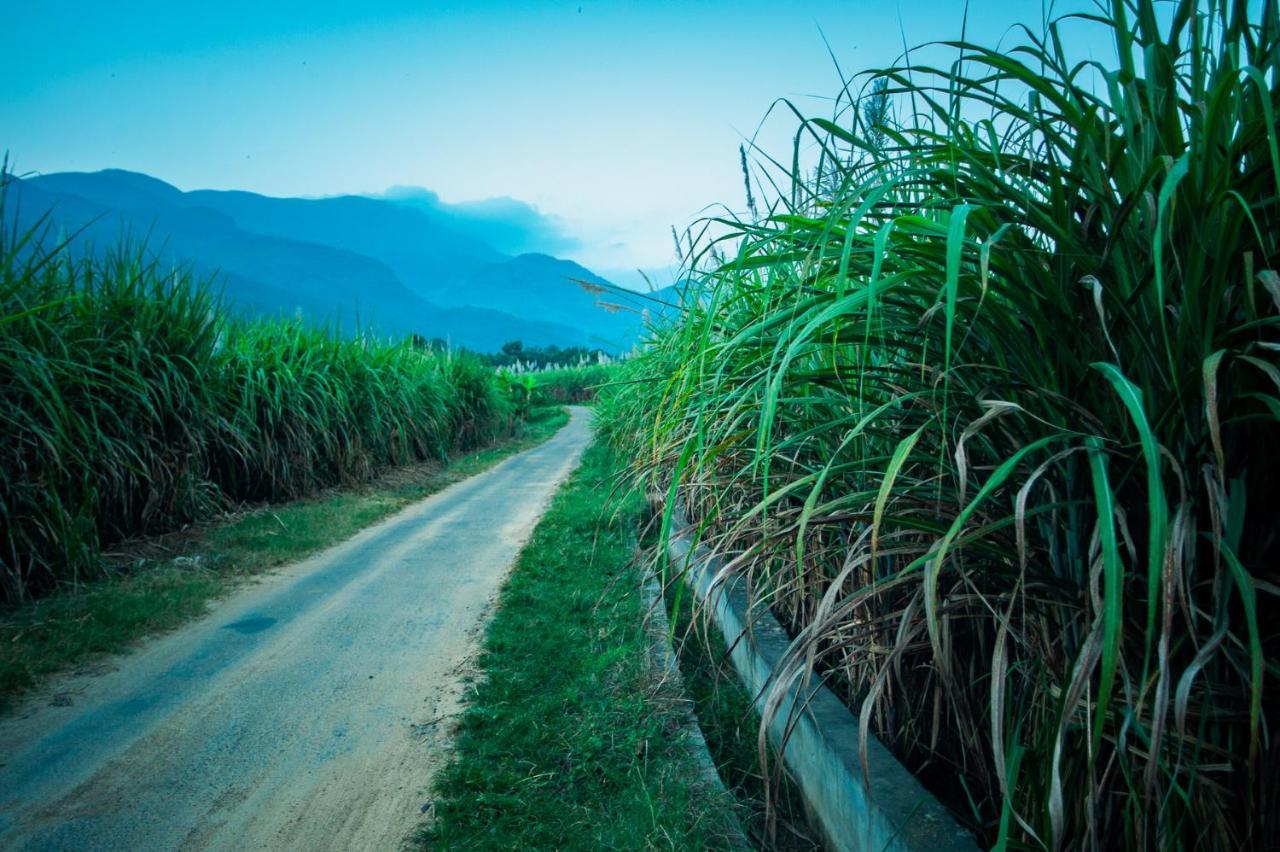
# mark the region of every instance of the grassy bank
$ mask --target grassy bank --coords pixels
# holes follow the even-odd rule
[[[682,679],[710,755],[726,788],[737,802],[744,829],[755,848],[783,852],[819,852],[823,847],[808,821],[799,791],[782,768],[776,750],[769,749],[767,763],[761,763],[758,734],[760,719],[729,660],[728,649],[720,634],[701,619],[694,605],[694,592],[678,581],[665,597]]]
[[[478,665],[483,672],[459,726],[454,763],[437,780],[434,814],[417,839],[423,849],[728,849],[728,802],[702,776],[681,730],[680,695],[651,660],[652,638],[645,629],[638,567],[633,561],[636,533],[645,506],[639,494],[614,494],[615,462],[599,441],[588,450],[581,468],[558,494],[526,546],[501,597]]]
[[[109,575],[33,600],[0,607],[0,709],[51,673],[90,663],[98,656],[121,650],[141,637],[175,627],[205,612],[209,602],[256,573],[294,561],[335,544],[413,502],[490,467],[510,455],[544,441],[567,422],[567,413],[559,406],[536,409],[515,434],[491,446],[456,456],[447,462],[428,462],[394,469],[368,485],[329,490],[314,497],[240,511],[170,535],[124,543],[108,556]]]
[[[147,262],[145,253],[124,248],[103,258],[70,258],[47,232],[13,233],[0,187],[0,436],[0,600],[22,600],[102,573],[102,549],[127,538],[169,531],[242,502],[293,500],[327,487],[366,482],[390,466],[437,460],[485,445],[509,431],[515,418],[512,400],[491,369],[476,358],[363,336],[353,337],[291,321],[247,320],[219,301],[212,287],[178,270]]]
[[[938,44],[842,85],[833,114],[800,120],[794,150],[761,157],[747,211],[711,224],[717,243],[693,247],[682,319],[630,363],[604,424],[643,488],[683,500],[707,542],[729,555],[797,636],[793,665],[819,669],[874,731],[990,845],[1002,848],[1270,848],[1280,842],[1279,789],[1280,541],[1274,530],[1280,426],[1280,69],[1280,12],[1274,2],[1112,0],[1092,15],[1008,33],[1002,44]],[[1100,48],[1078,62],[1066,48],[1085,30]]]

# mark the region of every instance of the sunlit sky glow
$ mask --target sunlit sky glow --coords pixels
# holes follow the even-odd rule
[[[229,0],[197,10],[170,0],[108,5],[42,0],[6,9],[6,50],[0,53],[0,142],[18,173],[123,168],[146,172],[183,188],[239,188],[275,195],[378,193],[394,185],[423,185],[451,202],[507,195],[534,204],[580,244],[566,254],[608,276],[639,267],[663,274],[673,258],[669,226],[683,226],[716,201],[741,207],[743,194],[737,151],[778,97],[790,98],[804,111],[823,116],[840,81],[822,36],[847,74],[893,61],[907,43],[959,37],[965,4],[957,0],[770,2],[404,2],[400,0],[284,2]],[[1038,27],[1046,8],[1039,0],[970,0],[968,36],[993,44],[1018,20]],[[761,148],[789,155],[794,120],[777,112],[759,134]]]

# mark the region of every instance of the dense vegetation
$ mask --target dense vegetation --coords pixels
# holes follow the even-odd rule
[[[541,346],[528,346],[519,340],[512,340],[503,344],[499,352],[481,355],[487,362],[499,367],[518,367],[526,370],[533,369],[559,368],[569,366],[599,363],[607,357],[602,349],[577,346],[560,347],[555,345]]]
[[[542,371],[533,374],[534,398],[543,404],[575,404],[593,401],[601,390],[609,386],[618,373],[617,365],[592,364],[576,367],[567,367]]]
[[[757,185],[779,187],[760,214],[717,220],[724,236],[699,248],[681,322],[655,336],[612,403],[611,434],[647,487],[686,503],[705,538],[727,552],[795,630],[793,671],[817,670],[843,690],[862,719],[991,843],[1003,848],[1260,848],[1280,843],[1275,703],[1280,663],[1280,547],[1273,514],[1280,503],[1280,137],[1280,23],[1275,2],[1114,0],[1101,12],[1011,34],[1015,45],[950,44],[952,61],[932,66],[918,56],[845,85],[831,119],[801,120],[794,153],[756,172]],[[1103,30],[1116,46],[1112,62],[1070,60],[1063,33]]]
[[[453,450],[484,444],[511,427],[515,409],[490,368],[477,359],[331,332],[288,321],[244,321],[224,309],[212,289],[181,271],[146,263],[141,253],[123,249],[104,260],[78,259],[50,245],[48,229],[18,231],[0,226],[0,500],[0,598],[12,600],[47,591],[56,584],[98,574],[101,547],[129,536],[168,530],[235,502],[286,500],[335,484],[364,481],[386,465],[443,457]]]

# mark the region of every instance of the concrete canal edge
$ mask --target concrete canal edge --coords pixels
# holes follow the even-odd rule
[[[645,626],[652,644],[653,663],[675,685],[675,691],[682,696],[687,696],[680,670],[665,606],[662,599],[661,585],[654,576],[648,575],[642,586],[642,604],[645,614]],[[689,748],[700,771],[703,783],[727,801],[733,801],[733,795],[727,788],[712,757],[692,706],[692,700],[686,698],[682,707],[682,726],[688,739]],[[736,813],[729,813],[726,827],[730,848],[738,852],[749,852],[753,847]]]
[[[785,735],[783,758],[829,848],[843,852],[977,852],[976,840],[873,735],[868,738],[867,768],[870,784],[864,783],[860,753],[858,719],[823,685],[791,682],[767,734],[776,748]],[[774,673],[787,652],[791,640],[773,615],[763,605],[752,609],[745,583],[736,575],[719,584],[714,581],[724,564],[720,557],[687,534],[688,522],[681,506],[675,506],[668,555],[673,568],[686,570],[685,579],[702,603],[707,606],[730,651],[731,660],[746,690],[755,697],[758,710],[775,682]]]

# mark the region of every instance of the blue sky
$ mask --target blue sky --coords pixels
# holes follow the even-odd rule
[[[714,202],[742,205],[737,145],[751,135],[775,99],[786,96],[810,113],[824,115],[839,82],[822,35],[847,73],[894,61],[903,44],[958,36],[964,7],[958,0],[621,2],[405,2],[398,0],[285,2],[230,0],[194,9],[168,0],[94,4],[40,0],[7,8],[6,50],[0,54],[0,143],[19,172],[126,168],[147,172],[184,188],[240,188],[276,195],[373,194],[396,184],[428,187],[449,202],[509,196],[532,204],[578,243],[568,254],[606,275],[637,267],[660,271],[672,260],[670,225],[683,226]],[[1017,21],[1039,22],[1042,0],[970,0],[969,36],[995,42]],[[794,121],[777,114],[759,133],[763,149],[788,153]]]

